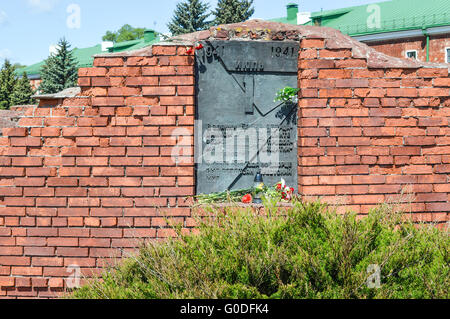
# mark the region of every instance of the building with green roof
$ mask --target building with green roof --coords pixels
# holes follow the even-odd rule
[[[151,45],[160,41],[159,35],[153,30],[145,30],[144,38],[136,40],[115,43],[107,41],[92,47],[84,48],[74,48],[73,51],[74,57],[77,62],[78,68],[90,67],[93,65],[94,55],[108,52],[112,53],[139,49]],[[26,72],[33,86],[36,88],[40,85],[40,72],[42,67],[45,63],[45,60],[23,68],[15,70],[18,76],[22,76],[23,72]]]
[[[348,35],[375,48],[380,51],[393,56],[415,58],[423,61],[442,62],[450,63],[450,0],[392,0],[391,1],[375,2],[371,4],[343,8],[310,13],[308,21],[304,21],[309,13],[299,13],[297,5],[293,3],[287,4],[288,14],[286,18],[273,19],[273,21],[295,24],[311,25],[335,28]]]

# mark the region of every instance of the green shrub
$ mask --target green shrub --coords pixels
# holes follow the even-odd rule
[[[181,227],[176,228],[180,239],[146,243],[138,254],[107,270],[100,279],[89,280],[88,284],[72,293],[71,298],[200,298],[423,298],[449,298],[449,242],[448,233],[431,225],[414,225],[386,206],[380,207],[361,220],[354,214],[339,215],[320,203],[303,204],[296,203],[285,214],[273,207],[266,207],[266,215],[261,216],[248,209],[229,208],[223,212],[210,207],[212,217],[199,219],[199,233],[195,235],[181,235]],[[379,265],[381,272],[381,288],[368,288],[368,265]]]

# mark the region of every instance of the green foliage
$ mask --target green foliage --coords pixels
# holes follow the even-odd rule
[[[16,63],[13,65],[16,70],[27,67],[26,65],[23,65],[19,63]]]
[[[106,34],[102,37],[103,41],[112,41],[116,43],[140,39],[144,37],[145,28],[135,28],[128,24],[124,24],[117,32],[107,31]]]
[[[9,103],[6,101],[0,101],[0,110],[5,110],[9,109]]]
[[[0,109],[8,109],[11,105],[11,99],[14,88],[17,82],[17,78],[15,74],[15,67],[11,64],[9,60],[6,59],[0,71]]]
[[[206,11],[210,8],[208,4],[204,3],[200,0],[187,0],[184,2],[178,3],[175,10],[172,20],[168,25],[169,30],[173,35],[177,35],[181,34],[190,33],[206,29],[209,27],[209,23],[205,20],[211,15]]]
[[[247,20],[253,15],[255,11],[253,7],[253,0],[219,0],[216,9],[213,13],[215,17],[214,23],[217,25],[222,24],[239,23]]]
[[[49,56],[41,70],[41,76],[42,82],[39,88],[40,92],[46,94],[52,94],[77,85],[78,69],[73,53],[70,49],[70,44],[65,39],[61,39],[58,44],[58,48],[57,53]]]
[[[11,96],[11,105],[24,105],[31,104],[35,102],[31,97],[34,93],[34,91],[31,86],[30,82],[27,76],[26,72],[24,72],[21,79],[16,83],[15,87]]]
[[[298,88],[286,87],[277,92],[275,99],[275,101],[279,101],[288,102],[293,100],[298,94],[299,90]]]
[[[387,206],[381,206],[361,220],[354,214],[339,215],[319,202],[306,204],[295,202],[294,207],[285,211],[267,203],[264,217],[250,209],[231,207],[227,209],[210,208],[198,218],[199,230],[198,235],[182,235],[181,224],[174,227],[180,237],[162,242],[152,241],[142,246],[140,253],[107,270],[100,280],[92,279],[83,287],[70,294],[71,298],[167,298],[171,299],[196,298],[407,298],[449,298],[449,234],[431,225],[414,225]],[[381,288],[369,288],[367,284],[370,274],[368,270],[370,265],[379,265],[381,272]]]

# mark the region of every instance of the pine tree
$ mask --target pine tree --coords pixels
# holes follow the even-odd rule
[[[249,19],[253,15],[255,11],[253,7],[253,0],[219,0],[216,9],[213,13],[215,17],[214,23],[217,25],[224,24],[237,23],[245,21]]]
[[[58,44],[58,49],[56,53],[49,56],[41,70],[41,76],[42,82],[39,88],[40,93],[49,94],[56,93],[70,87],[76,86],[77,82],[77,74],[78,70],[76,62],[73,56],[73,51],[70,50],[70,44],[65,39],[61,39]]]
[[[26,72],[24,72],[21,79],[16,83],[15,87],[11,96],[11,106],[16,105],[25,105],[34,103],[34,101],[31,96],[35,93],[34,92],[32,88],[29,80],[27,76]]]
[[[11,96],[15,86],[17,82],[17,78],[15,74],[15,67],[11,64],[9,60],[5,60],[4,64],[0,71],[0,109],[8,109],[11,105]]]
[[[184,2],[178,3],[175,10],[172,20],[168,25],[170,32],[174,35],[176,35],[194,32],[206,29],[211,25],[205,20],[211,15],[206,11],[210,8],[208,4],[204,3],[200,0],[187,0]]]

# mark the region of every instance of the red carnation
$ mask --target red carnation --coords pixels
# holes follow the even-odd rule
[[[191,48],[185,52],[189,55],[190,55],[194,53],[194,52],[193,48]]]
[[[247,204],[248,204],[252,203],[253,199],[251,195],[252,194],[249,194],[245,195],[242,199],[242,203]]]
[[[196,48],[196,50],[199,50],[204,48],[202,44],[199,44]]]

